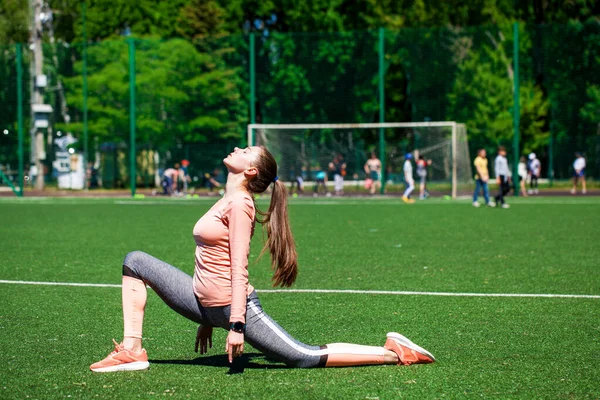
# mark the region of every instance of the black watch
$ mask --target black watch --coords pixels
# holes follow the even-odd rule
[[[238,333],[245,333],[246,324],[241,322],[231,322],[230,325],[230,331],[232,331]]]

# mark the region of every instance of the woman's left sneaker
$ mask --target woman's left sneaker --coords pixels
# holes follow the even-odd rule
[[[113,339],[113,342],[115,346],[115,350],[108,355],[104,360],[95,363],[90,366],[91,371],[98,372],[134,371],[137,370],[145,370],[149,368],[149,364],[146,350],[142,349],[139,353],[135,353],[123,347],[123,345],[118,343]]]

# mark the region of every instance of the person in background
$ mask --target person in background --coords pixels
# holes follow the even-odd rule
[[[346,165],[341,154],[336,154],[331,163],[330,161],[329,168],[333,174],[334,182],[334,190],[336,195],[340,195],[343,194],[344,182],[344,177],[346,174]]]
[[[370,194],[375,194],[381,187],[381,171],[382,163],[377,157],[376,153],[373,150],[370,157],[364,165],[364,169],[367,179],[371,179],[372,183],[369,188]]]
[[[530,185],[529,194],[539,194],[538,185],[538,180],[541,174],[541,163],[537,157],[535,153],[531,152],[529,156],[529,165]]]
[[[315,174],[315,180],[316,182],[313,191],[314,191],[313,196],[318,196],[319,190],[321,186],[324,188],[326,196],[330,198],[331,195],[328,190],[327,185],[327,175],[325,171],[321,168],[319,167]]]
[[[526,158],[522,155],[518,164],[518,170],[519,180],[520,190],[521,194],[525,197],[529,197],[526,189],[526,183],[528,174],[527,167]],[[516,191],[516,186],[515,189]]]
[[[413,157],[412,153],[408,153],[405,157],[405,161],[403,166],[404,178],[406,185],[406,189],[401,199],[406,203],[411,204],[415,202],[414,199],[409,198],[409,197],[414,189],[413,167],[411,161]]]
[[[432,164],[432,160],[426,160],[424,156],[420,154],[416,169],[417,175],[420,179],[420,191],[419,200],[423,200],[429,197],[429,193],[426,188],[427,167]]]
[[[576,154],[576,158],[573,164],[574,173],[573,180],[573,187],[570,194],[576,194],[578,181],[580,181],[582,186],[582,194],[587,194],[585,175],[585,171],[586,163],[585,159],[581,153],[577,152]]]
[[[36,164],[35,163],[31,163],[33,164],[30,164],[29,174],[30,180],[29,178],[29,183],[31,186],[35,186],[36,179],[38,174],[38,168]]]
[[[288,215],[287,190],[277,176],[278,166],[273,156],[263,147],[237,148],[224,159],[228,172],[225,195],[214,204],[196,223],[192,231],[196,246],[193,277],[173,266],[142,251],[129,252],[122,263],[122,292],[123,342],[114,342],[114,351],[102,360],[91,365],[90,369],[95,372],[110,372],[144,370],[150,367],[147,353],[142,344],[148,285],[172,309],[188,319],[199,324],[196,339],[195,350],[203,354],[212,346],[213,326],[228,331],[224,347],[230,364],[244,353],[245,342],[272,359],[282,362],[292,368],[341,367],[368,365],[407,365],[432,363],[436,360],[432,354],[399,333],[389,331],[383,346],[368,346],[346,343],[332,343],[319,346],[305,344],[295,339],[265,312],[253,287],[249,282],[248,265],[251,239],[257,222],[266,226],[267,237],[263,252],[270,252],[274,286],[290,287],[298,276],[298,257]],[[256,209],[254,196],[265,191],[272,186],[272,194],[268,210],[263,213]],[[105,329],[103,322],[98,322],[98,329]]]
[[[496,205],[500,204],[502,208],[508,208],[511,206],[504,201],[504,196],[509,193],[510,189],[510,171],[508,167],[508,162],[506,156],[506,150],[504,146],[500,146],[498,149],[498,154],[495,160],[494,166],[494,170],[496,177],[496,181],[499,186],[499,192],[495,197]]]
[[[474,165],[476,169],[475,179],[476,181],[476,187],[475,191],[473,195],[473,207],[480,207],[480,203],[478,201],[479,192],[482,190],[486,204],[491,207],[495,207],[494,203],[490,201],[489,197],[488,180],[489,182],[488,162],[485,149],[480,149],[477,156],[474,161]]]
[[[190,177],[188,168],[190,163],[188,160],[185,159],[181,161],[181,167],[179,171],[179,178],[182,186],[181,189],[185,195],[188,191],[188,183],[191,182],[191,177]]]
[[[290,191],[292,194],[292,196],[297,196],[303,194],[304,190],[305,170],[303,163],[297,161],[296,168],[291,170],[290,176],[291,186]],[[293,192],[295,187],[295,193]]]
[[[163,195],[172,195],[176,189],[177,181],[179,174],[179,163],[175,163],[175,168],[170,168],[166,169],[163,173],[163,178],[161,184],[163,188]]]
[[[221,181],[220,183],[221,172],[219,168],[215,168],[212,173],[213,174],[205,173],[204,176],[204,187],[208,189],[212,193],[214,189],[218,189],[220,195],[223,191]]]

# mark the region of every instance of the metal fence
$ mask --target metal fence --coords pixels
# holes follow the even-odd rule
[[[588,176],[600,179],[600,22],[594,21],[564,25],[520,25],[361,31],[330,33],[273,33],[212,37],[192,42],[181,39],[124,38],[120,40],[83,43],[50,43],[43,45],[44,103],[52,107],[47,128],[35,128],[36,113],[32,111],[32,93],[37,82],[28,45],[0,46],[0,179],[4,185],[31,185],[36,155],[43,155],[41,175],[47,185],[60,185],[61,176],[74,173],[71,163],[75,160],[89,183],[93,172],[95,185],[110,188],[156,187],[161,171],[186,158],[199,183],[204,175],[222,167],[221,160],[234,145],[245,145],[246,126],[250,123],[343,123],[456,121],[466,125],[471,155],[480,147],[494,154],[498,145],[508,146],[511,167],[520,155],[536,152],[542,163],[542,175],[551,179],[569,179],[576,150],[585,154]],[[376,148],[384,156],[385,148],[397,145],[393,132],[359,138],[366,152]],[[41,140],[35,140],[35,131],[42,131]]]

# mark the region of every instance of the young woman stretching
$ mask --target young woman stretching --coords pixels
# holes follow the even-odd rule
[[[124,323],[124,338],[122,343],[115,342],[115,350],[103,360],[91,365],[90,370],[97,372],[106,372],[147,369],[149,365],[146,350],[142,348],[142,327],[146,301],[146,285],[150,286],[172,309],[187,318],[200,324],[196,341],[196,352],[200,343],[201,355],[207,351],[207,343],[212,347],[212,327],[216,326],[229,330],[225,347],[230,363],[243,353],[245,341],[263,353],[292,367],[332,367],[383,364],[405,365],[435,362],[433,355],[398,333],[388,333],[384,347],[337,343],[320,346],[306,345],[293,338],[264,312],[253,287],[248,283],[248,259],[250,242],[256,220],[266,225],[267,239],[264,250],[269,249],[274,270],[273,283],[279,286],[291,286],[297,277],[297,256],[287,214],[287,192],[283,183],[278,180],[276,160],[264,147],[250,147],[245,149],[237,148],[223,160],[228,172],[225,195],[194,225],[193,235],[197,245],[195,253],[195,270],[193,278],[172,266],[145,253],[138,251],[128,253],[123,263],[122,300]],[[270,184],[274,184],[269,210],[265,213],[256,210],[252,195],[264,192]],[[255,218],[257,211],[263,220]]]

